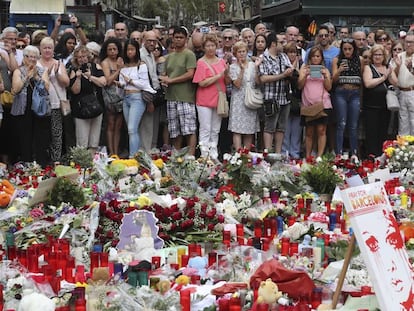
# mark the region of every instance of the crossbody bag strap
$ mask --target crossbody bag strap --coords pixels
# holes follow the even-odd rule
[[[374,65],[370,64],[372,65],[370,65],[373,70],[374,72],[375,70],[375,72],[380,79],[382,76],[377,70]],[[388,90],[388,86],[386,85],[385,81],[383,82],[382,83],[387,90]]]
[[[203,60],[208,67],[213,73],[214,76],[216,73],[214,69],[207,61]],[[219,83],[216,80],[215,84],[219,92],[223,92]]]

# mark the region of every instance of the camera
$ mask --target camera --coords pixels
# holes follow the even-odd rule
[[[86,64],[82,64],[80,67],[80,68],[82,72],[86,72],[89,68],[88,64],[84,63]]]

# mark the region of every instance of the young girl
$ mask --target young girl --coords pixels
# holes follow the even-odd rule
[[[140,140],[138,132],[138,128],[143,114],[145,112],[146,106],[142,98],[142,91],[147,91],[151,93],[157,93],[150,85],[148,74],[148,69],[145,63],[140,60],[139,45],[137,41],[132,39],[125,43],[124,59],[125,65],[120,71],[119,80],[119,85],[124,88],[125,94],[123,104],[123,114],[128,127],[129,141],[129,157],[132,158],[140,147]]]

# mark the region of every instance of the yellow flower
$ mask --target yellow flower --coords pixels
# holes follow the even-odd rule
[[[394,155],[395,148],[393,147],[389,147],[385,149],[385,152],[388,158],[392,157],[393,153]]]
[[[182,157],[178,157],[177,159],[177,163],[179,163],[179,164],[183,162],[183,158]]]
[[[404,136],[406,141],[411,144],[414,143],[414,136],[412,135],[406,135],[408,136]]]
[[[162,159],[160,158],[156,160],[153,160],[153,163],[158,167],[156,168],[162,169],[164,165],[164,163]]]
[[[151,199],[144,195],[140,195],[140,196],[137,201],[138,205],[141,207],[148,206],[152,204],[152,203]]]
[[[181,285],[188,285],[190,282],[190,278],[188,276],[184,275],[181,275],[176,278],[175,283]]]

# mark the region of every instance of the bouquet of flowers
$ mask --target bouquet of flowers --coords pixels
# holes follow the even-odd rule
[[[414,136],[409,135],[405,136],[398,136],[395,141],[389,141],[384,144],[384,152],[388,159],[388,166],[391,172],[401,172],[402,176],[411,177],[414,175]]]

